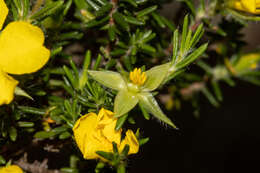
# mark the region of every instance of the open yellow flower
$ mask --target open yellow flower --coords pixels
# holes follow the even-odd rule
[[[227,4],[228,4],[229,7],[235,9],[246,12],[254,14],[260,14],[260,0],[229,0]]]
[[[8,24],[2,31],[0,35],[0,96],[0,105],[4,104],[8,104],[12,101],[13,97],[14,90],[18,82],[7,74],[25,74],[34,72],[38,70],[44,66],[48,60],[50,56],[50,51],[43,46],[44,40],[44,35],[42,31],[39,27],[31,25],[30,23],[23,21],[16,21]],[[8,9],[4,1],[5,0],[0,0],[0,31],[8,13]]]
[[[0,168],[0,173],[23,173],[22,169],[18,166],[14,165],[10,165],[10,166]]]
[[[138,152],[139,148],[139,143],[134,134],[131,130],[127,130],[124,140],[121,141],[121,137],[122,129],[116,131],[115,128],[117,120],[114,116],[114,113],[108,110],[102,108],[98,114],[93,113],[89,113],[81,117],[74,125],[73,130],[76,142],[83,155],[84,159],[100,159],[106,161],[105,159],[97,154],[96,155],[96,151],[113,152],[113,146],[112,142],[115,142],[118,146],[120,153],[127,143],[130,147],[129,154],[133,154]]]
[[[235,62],[237,63],[232,65],[232,66],[234,70],[236,75],[240,75],[247,74],[249,72],[253,71],[257,68],[258,68],[260,61],[260,52],[251,52],[253,53],[248,53],[241,56],[239,60],[239,61]]]

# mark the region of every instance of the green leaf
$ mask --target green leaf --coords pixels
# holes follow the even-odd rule
[[[177,28],[174,32],[173,39],[172,43],[173,41],[173,51],[172,64],[175,64],[176,60],[178,57],[179,43],[179,32]]]
[[[34,99],[27,93],[19,87],[17,86],[15,89],[15,95],[26,97],[32,100]]]
[[[44,109],[40,109],[32,107],[24,106],[18,106],[18,107],[22,112],[31,114],[40,115],[45,115],[45,111],[46,112]]]
[[[144,109],[140,103],[139,102],[139,106],[145,119],[148,120],[150,119],[150,116],[148,112]]]
[[[57,133],[61,133],[69,129],[67,128],[69,127],[63,126],[59,126],[61,127],[57,127],[53,129],[52,128],[52,132]]]
[[[73,70],[71,70],[67,67],[64,65],[63,68],[65,73],[68,78],[74,89],[77,89],[79,84],[78,81],[78,76],[75,76],[72,71]]]
[[[99,53],[98,56],[94,65],[93,69],[96,70],[97,70],[101,62],[102,58],[102,57]]]
[[[0,155],[0,164],[5,164],[6,162],[7,161],[3,158],[4,157]]]
[[[91,52],[88,50],[86,53],[84,62],[83,66],[83,70],[79,78],[79,87],[82,91],[88,81],[88,77],[87,73],[91,60]]]
[[[51,15],[56,12],[56,10],[60,8],[61,6],[62,8],[63,2],[64,1],[60,0],[58,1],[57,1],[50,3],[40,10],[35,13],[31,16],[30,15],[30,19],[35,20],[42,20],[47,17]]]
[[[193,48],[195,46],[202,36],[204,32],[203,28],[203,24],[200,24],[198,28],[196,30],[195,34],[193,36],[191,41],[190,42],[189,48]]]
[[[123,30],[128,31],[130,30],[130,27],[128,23],[126,22],[125,17],[124,15],[118,12],[114,12],[112,16],[115,21]]]
[[[28,122],[20,121],[17,123],[19,127],[33,127],[34,125],[34,123],[32,122]]]
[[[187,35],[184,46],[184,49],[187,53],[190,49],[190,47],[189,47],[191,39],[192,34],[192,30],[190,29],[189,28]]]
[[[219,101],[222,101],[223,99],[221,90],[219,85],[217,81],[212,80],[211,82],[216,96]]]
[[[105,15],[106,14],[112,9],[113,5],[109,3],[107,3],[107,4],[101,7],[96,13],[96,17],[100,17]]]
[[[138,7],[137,2],[136,4],[135,0],[120,0],[120,2],[126,2],[130,4],[134,7]]]
[[[183,55],[184,52],[185,45],[188,29],[188,27],[189,15],[186,15],[184,19],[183,28],[182,33],[182,37],[180,50]]]
[[[243,80],[251,83],[255,85],[260,86],[260,82],[259,78],[248,76],[244,76],[242,77],[238,77]]]
[[[136,93],[129,92],[125,90],[120,90],[115,99],[114,105],[114,109],[115,117],[119,117],[127,113],[132,109],[135,107],[138,102],[138,97],[137,99]]]
[[[86,1],[91,7],[97,11],[101,9],[100,8],[96,3],[91,0],[86,0]]]
[[[184,59],[177,64],[176,67],[178,69],[182,68],[188,65],[198,58],[200,56],[206,51],[208,44],[206,43],[204,44],[197,49]]]
[[[61,172],[64,173],[79,173],[78,169],[76,168],[71,168],[63,167],[65,168],[61,168]]]
[[[146,8],[145,9],[138,12],[137,13],[137,17],[140,18],[150,13],[151,13],[157,9],[157,5],[156,5]]]
[[[97,163],[95,170],[95,173],[100,173],[103,168],[105,167],[105,163],[101,161],[99,163],[98,161],[98,165]]]
[[[168,124],[173,127],[173,128],[178,129],[172,122],[162,111],[159,106],[157,102],[154,98],[151,93],[147,92],[141,92],[143,93],[138,94],[139,101],[140,103],[146,111],[150,113],[157,118],[162,121]]]
[[[162,20],[162,19],[160,15],[154,12],[151,13],[152,16],[158,24],[159,27],[163,28],[167,27],[166,26]]]
[[[35,132],[34,138],[38,138],[42,139],[49,138],[53,137],[57,135],[57,132],[49,131],[50,132],[44,131],[40,131],[36,133]]]
[[[116,37],[116,30],[115,25],[113,25],[108,28],[108,33],[110,41],[114,41]]]
[[[12,126],[12,127],[9,128],[9,136],[12,141],[15,141],[17,137],[17,132],[16,128]]]
[[[117,90],[125,90],[126,88],[126,84],[124,80],[120,74],[116,72],[110,71],[97,71],[89,70],[88,72],[91,77],[103,85],[112,89]]]
[[[163,65],[156,66],[145,72],[147,76],[147,79],[144,85],[144,91],[152,91],[159,87],[159,86],[162,82],[167,74],[170,67],[170,63],[165,63],[167,64],[161,64]]]
[[[117,131],[122,128],[123,124],[124,124],[128,117],[128,114],[126,114],[118,118],[115,129]]]
[[[226,10],[235,17],[239,18],[240,19],[247,20],[256,21],[260,21],[260,16],[250,15],[245,14],[247,13],[242,13],[234,10],[232,9],[227,8]]]
[[[215,99],[215,98],[206,87],[203,87],[201,90],[202,93],[206,96],[209,101],[213,106],[218,107],[219,105],[218,101]]]
[[[67,132],[64,132],[59,135],[59,139],[66,139],[72,136],[71,135],[70,133],[66,131]]]
[[[143,25],[146,23],[142,21],[135,18],[136,17],[129,16],[125,16],[125,18],[126,22],[136,25]]]

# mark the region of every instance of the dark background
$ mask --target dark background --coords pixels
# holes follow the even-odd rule
[[[260,96],[259,87],[242,82],[238,82],[236,87],[232,88],[224,85],[223,90],[224,100],[219,108],[215,108],[210,105],[206,99],[201,98],[201,115],[200,119],[196,119],[192,114],[192,110],[187,110],[174,114],[175,122],[180,127],[179,131],[163,127],[156,121],[147,121],[142,128],[145,129],[145,135],[149,136],[150,140],[145,146],[141,148],[141,152],[130,161],[130,173],[139,172],[144,172],[155,173],[160,172],[167,173],[176,172],[180,173],[184,172],[203,173],[214,173],[243,172],[260,171],[259,165],[260,161],[260,131],[259,100]]]

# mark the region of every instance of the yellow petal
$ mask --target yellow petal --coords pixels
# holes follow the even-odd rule
[[[124,139],[121,143],[119,149],[119,150],[121,153],[124,148],[126,144],[128,144],[130,148],[128,155],[129,154],[134,154],[138,152],[139,150],[139,143],[135,135],[132,130],[127,130],[126,135]]]
[[[98,159],[98,158],[104,161],[108,161],[107,160],[95,153],[98,151],[111,152],[113,151],[113,147],[111,142],[106,139],[101,133],[103,133],[99,130],[94,130],[91,136],[91,137],[88,142],[86,148],[87,146],[87,148],[84,154],[84,158],[87,159]]]
[[[247,10],[244,10],[252,13],[256,13],[256,0],[241,0],[241,5]]]
[[[85,159],[102,159],[103,161],[107,161],[95,153],[98,151],[112,152],[113,148],[112,143],[106,138],[108,137],[104,135],[108,132],[103,133],[103,131],[106,126],[110,126],[110,124],[106,124],[108,119],[106,119],[110,116],[106,114],[106,110],[103,109],[99,114],[99,118],[95,113],[90,113],[81,117],[75,124],[73,128],[73,130],[76,142]],[[98,124],[98,118],[103,121],[106,125],[102,125],[101,127],[97,127],[101,125]],[[107,134],[112,136],[115,134]],[[108,113],[113,113],[109,111]]]
[[[97,123],[97,115],[94,113],[90,113],[83,116],[79,119],[78,119],[73,128],[73,130],[76,142],[79,148],[83,154],[84,156],[85,154],[83,153],[86,153],[89,141],[90,142],[92,142],[88,139],[90,139],[92,134],[96,127]]]
[[[14,165],[11,165],[6,167],[0,168],[0,173],[23,173],[22,169],[18,166]]]
[[[118,144],[120,143],[121,137],[121,129],[117,131],[115,129],[116,124],[118,119],[114,118],[114,113],[108,110],[106,110],[103,108],[102,108],[99,113],[98,116],[98,127],[101,131],[101,133],[105,139],[106,138],[109,142],[110,140],[110,143],[115,142]]]
[[[5,20],[8,13],[8,9],[4,1],[5,0],[0,0],[0,30],[1,30]]]
[[[0,70],[0,105],[5,104],[9,104],[13,99],[14,95],[14,91],[16,87],[16,86],[18,83],[18,81],[17,81],[10,76],[4,72]]]
[[[108,124],[111,124],[109,123],[113,122],[114,119],[113,118],[114,113],[110,111],[103,108],[99,111],[97,118],[98,124],[98,128],[101,128]]]
[[[35,72],[45,65],[48,60],[50,56],[50,51],[43,46],[44,40],[44,35],[42,31],[39,27],[31,25],[30,23],[20,21],[18,22],[13,22],[7,25],[0,35],[0,68],[4,71],[8,73],[15,74],[22,74]]]
[[[108,110],[106,110],[102,108],[97,116],[95,113],[90,113],[81,117],[75,124],[73,128],[73,130],[76,142],[83,155],[84,159],[100,159],[104,161],[108,161],[97,154],[95,153],[98,151],[111,152],[113,151],[113,147],[112,143],[113,141],[119,144],[121,139],[121,128],[119,131],[115,131],[115,128],[117,119],[114,118],[114,113]]]

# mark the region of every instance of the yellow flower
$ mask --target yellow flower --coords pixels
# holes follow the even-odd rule
[[[30,23],[23,21],[16,21],[8,24],[2,31],[0,35],[0,72],[0,105],[4,104],[8,104],[12,101],[13,97],[14,90],[18,82],[7,74],[18,74],[16,75],[31,73],[36,71],[43,67],[49,59],[50,55],[50,51],[43,46],[44,40],[44,35],[42,31],[39,27],[31,25]],[[0,0],[0,31],[8,13],[8,9],[4,1]]]
[[[141,71],[141,69],[139,68],[135,68],[134,71],[131,71],[129,77],[132,82],[133,83],[139,86],[142,86],[145,82],[147,78],[146,73]]]
[[[115,142],[118,146],[120,153],[127,143],[130,147],[129,154],[133,154],[138,152],[139,148],[139,144],[133,132],[131,130],[127,130],[125,139],[121,142],[121,137],[122,129],[116,131],[115,128],[117,120],[114,116],[114,113],[106,109],[102,108],[97,115],[94,113],[89,113],[85,115],[78,119],[73,128],[73,130],[76,142],[83,155],[84,159],[100,159],[106,161],[104,158],[99,156],[95,151],[113,152],[113,146],[112,142]]]
[[[240,74],[250,71],[255,70],[257,68],[260,61],[260,54],[259,52],[255,52],[253,53],[249,53],[242,55],[238,62],[233,66],[235,67],[233,67],[236,73]]]
[[[260,0],[229,0],[227,4],[230,8],[236,9],[242,11],[254,14],[260,14]]]
[[[22,169],[18,166],[14,165],[11,165],[6,167],[0,168],[0,173],[23,173]]]

